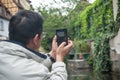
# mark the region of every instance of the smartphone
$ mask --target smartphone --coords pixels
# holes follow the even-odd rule
[[[57,29],[56,31],[57,39],[58,47],[62,42],[66,42],[66,46],[68,44],[68,40],[67,29]]]

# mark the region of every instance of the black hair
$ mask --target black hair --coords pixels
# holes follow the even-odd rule
[[[12,40],[20,42],[26,45],[26,43],[27,45],[30,39],[31,39],[37,34],[41,35],[43,30],[43,19],[41,15],[36,12],[25,10],[21,10],[23,11],[20,11],[16,14],[10,19],[9,28],[9,39]]]

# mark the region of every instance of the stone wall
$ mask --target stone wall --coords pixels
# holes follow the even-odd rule
[[[110,55],[112,63],[112,71],[116,72],[120,72],[120,28],[118,34],[118,35],[111,39],[110,42],[110,46],[111,50],[110,51]]]
[[[70,74],[74,74],[87,75],[90,73],[90,67],[87,61],[83,59],[79,60],[81,59],[77,60],[68,60],[67,65],[68,73]]]
[[[120,28],[118,32],[118,33],[115,37],[110,40],[110,46],[111,50],[110,51],[110,55],[112,63],[112,71],[116,72],[120,72]],[[117,12],[118,8],[118,7],[117,3],[118,5],[118,0],[113,0],[113,7],[114,17],[114,21],[116,21]]]

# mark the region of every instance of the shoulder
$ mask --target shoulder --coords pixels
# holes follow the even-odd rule
[[[15,58],[17,59],[12,59],[8,61],[1,60],[3,61],[1,62],[0,63],[0,67],[1,65],[0,72],[0,73],[4,73],[3,77],[6,78],[10,79],[9,78],[12,80],[14,78],[20,78],[16,80],[29,80],[27,79],[32,80],[39,80],[37,79],[41,80],[45,78],[44,77],[48,74],[49,71],[47,67],[46,67],[42,64],[35,61],[31,59],[21,58]]]

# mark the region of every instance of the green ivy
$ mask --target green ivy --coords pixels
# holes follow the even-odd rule
[[[117,19],[116,18],[117,22],[120,22],[120,0],[118,0],[118,8]]]
[[[79,34],[77,33],[76,36],[77,38],[78,36],[78,40],[85,39],[93,39],[95,42],[94,48],[95,46],[94,56],[93,67],[94,71],[100,71],[98,72],[106,71],[110,71],[110,56],[109,39],[112,33],[113,35],[114,33],[114,29],[115,29],[113,17],[113,5],[112,0],[96,0],[93,4],[87,7],[83,12],[79,14],[78,19],[79,20],[75,22],[77,23],[75,24],[80,25],[75,27],[76,32],[79,32]],[[120,20],[120,17],[117,19]]]
[[[118,11],[115,24],[115,32],[117,33],[120,27],[120,0],[118,0],[118,9],[117,13]]]
[[[83,38],[81,39],[86,38],[84,39],[89,38],[95,38],[97,35],[97,33],[102,32],[110,32],[114,30],[114,26],[113,22],[114,24],[113,17],[113,13],[112,4],[112,0],[106,1],[100,0],[96,0],[96,2],[86,8],[83,12],[79,14],[78,19],[78,21],[76,21],[77,25],[81,26],[80,27],[80,32],[78,33],[82,33],[79,38],[79,39]],[[78,37],[77,35],[76,37]]]
[[[108,34],[101,34],[96,38],[94,46],[95,47],[94,52],[94,57],[93,61],[94,59],[93,66],[94,71],[105,72],[107,72],[111,70],[111,65],[110,58],[110,54],[109,56],[110,50],[109,41],[110,35]]]

